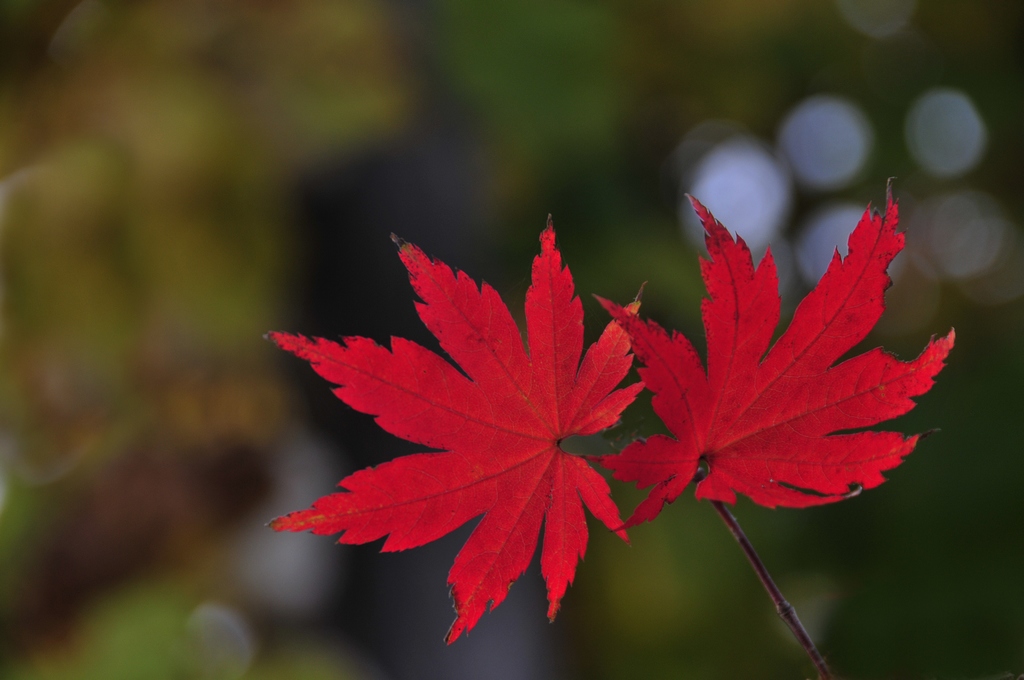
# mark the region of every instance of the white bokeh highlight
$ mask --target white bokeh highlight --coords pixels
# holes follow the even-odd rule
[[[964,280],[982,276],[996,264],[1004,247],[1010,244],[1013,229],[997,201],[992,197],[981,192],[969,190],[940,195],[923,202],[914,213],[909,232],[914,244],[915,257],[924,258],[923,267],[942,278]]]
[[[863,168],[873,147],[874,133],[868,120],[859,107],[844,98],[826,95],[817,95],[804,100],[787,115],[780,127],[778,138],[779,146],[789,162],[796,180],[805,187],[818,190],[834,190],[847,186]]]
[[[258,523],[240,534],[234,550],[237,582],[249,601],[280,616],[298,620],[313,619],[330,601],[336,585],[346,574],[348,553],[333,544],[309,533],[275,532]],[[269,519],[308,506],[312,500],[335,491],[334,482],[344,476],[336,461],[340,456],[330,443],[306,431],[297,431],[284,438],[281,451],[272,461],[275,484],[272,496],[258,514]]]
[[[905,134],[908,148],[915,161],[929,174],[942,178],[950,178],[962,175],[976,166],[983,156],[987,143],[987,129],[977,109],[969,97],[961,91],[949,88],[933,88],[918,98],[912,106],[906,119]]]
[[[849,236],[856,226],[864,213],[864,206],[858,204],[844,202],[829,204],[820,208],[811,214],[800,228],[796,244],[796,257],[799,270],[805,282],[809,285],[815,285],[827,269],[837,248],[841,256],[846,256]]]
[[[792,188],[790,176],[785,166],[757,139],[745,136],[737,136],[722,142],[710,150],[696,163],[686,190],[705,205],[732,233],[742,236],[753,252],[761,252],[779,231],[789,215]],[[688,201],[682,196],[679,207],[680,219],[689,238],[697,245],[703,245],[703,231]]]

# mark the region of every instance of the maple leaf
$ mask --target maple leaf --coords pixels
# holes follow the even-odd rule
[[[632,364],[628,337],[613,320],[579,363],[583,347],[583,311],[568,268],[563,267],[550,221],[541,236],[541,254],[535,258],[525,306],[530,352],[525,350],[520,330],[497,292],[485,282],[481,288],[468,276],[430,258],[415,246],[400,242],[400,256],[421,301],[415,305],[420,318],[464,373],[430,350],[408,340],[392,337],[390,350],[364,337],[347,337],[342,343],[281,333],[268,334],[277,345],[309,361],[318,374],[338,386],[333,392],[353,409],[374,415],[378,425],[395,436],[442,451],[407,456],[349,475],[338,484],[346,491],[322,497],[308,509],[273,520],[273,529],[341,535],[340,543],[361,544],[386,536],[383,551],[397,551],[426,544],[483,515],[448,573],[457,616],[446,638],[449,643],[475,625],[487,607],[502,603],[513,581],[525,571],[535,551],[543,521],[545,527],[540,566],[548,588],[549,615],[552,619],[586,549],[588,534],[582,505],[626,541],[622,522],[605,480],[583,458],[565,453],[559,443],[568,436],[594,434],[615,424],[643,386],[641,382],[615,391]],[[636,313],[637,302],[623,314]]]
[[[846,258],[835,252],[826,273],[798,307],[787,330],[768,351],[780,314],[777,272],[770,249],[755,270],[749,249],[741,238],[735,239],[696,199],[690,199],[704,227],[709,260],[701,259],[701,270],[709,295],[701,305],[707,341],[707,373],[689,340],[677,331],[670,335],[656,323],[643,320],[610,301],[600,301],[629,332],[634,352],[643,365],[638,373],[653,394],[652,407],[674,436],[658,435],[631,444],[619,454],[601,457],[600,462],[614,472],[614,478],[653,488],[625,525],[629,527],[656,518],[666,503],[674,501],[694,477],[703,460],[708,474],[696,485],[697,498],[734,503],[738,492],[765,506],[807,507],[848,498],[852,489],[874,487],[885,481],[881,472],[899,465],[921,438],[892,432],[848,431],[871,426],[909,411],[915,404],[911,398],[928,392],[954,342],[954,332],[931,341],[919,357],[906,363],[879,348],[832,365],[866,336],[884,311],[883,293],[891,284],[886,267],[904,246],[904,234],[896,232],[898,210],[889,192],[884,217],[869,207],[849,238]]]

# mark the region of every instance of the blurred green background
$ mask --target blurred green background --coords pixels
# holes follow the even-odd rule
[[[483,0],[3,0],[0,17],[0,677],[21,679],[638,678],[805,678],[813,673],[714,511],[684,495],[655,522],[632,530],[632,548],[592,525],[592,544],[556,625],[546,625],[540,575],[534,568],[468,638],[447,649],[441,640],[450,619],[444,578],[461,538],[401,555],[376,556],[378,546],[340,547],[321,537],[273,535],[263,524],[326,493],[344,473],[400,453],[261,337],[267,330],[416,336],[411,297],[387,236],[392,230],[498,289],[518,316],[545,215],[552,213],[594,336],[606,321],[592,294],[625,301],[647,280],[644,312],[701,343],[699,241],[681,195],[691,191],[758,251],[773,243],[790,312],[869,203],[881,203],[887,178],[894,177],[909,246],[894,266],[888,312],[864,347],[881,344],[909,359],[935,334],[957,327],[957,346],[935,389],[894,427],[909,432],[940,428],[882,486],[845,503],[807,510],[766,510],[741,499],[735,513],[834,668],[844,678],[1000,678],[1024,672],[1024,459],[1017,432],[1024,403],[1024,186],[1024,4],[994,0],[680,0],[487,2]],[[643,396],[608,439],[612,447],[659,428]],[[617,483],[612,490],[627,513],[643,494]]]

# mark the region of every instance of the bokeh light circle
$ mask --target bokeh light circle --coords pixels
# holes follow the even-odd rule
[[[984,122],[970,98],[963,91],[947,88],[934,88],[921,96],[912,106],[906,119],[905,134],[908,147],[915,160],[921,167],[934,176],[947,178],[961,175],[976,166],[981,159],[987,143],[987,131]]]
[[[796,253],[799,270],[806,283],[814,286],[826,271],[836,249],[845,257],[847,250],[848,237],[858,223],[864,212],[864,206],[853,203],[844,202],[826,205],[811,214],[802,226],[796,244]]]
[[[943,277],[958,280],[974,278],[983,275],[996,263],[1004,246],[1010,242],[1012,228],[997,201],[989,195],[976,191],[969,190],[940,195],[927,200],[915,211],[909,231],[914,247],[915,256],[926,258],[925,266]]]
[[[874,133],[868,120],[859,107],[845,99],[833,96],[817,95],[804,100],[786,116],[779,130],[779,146],[787,158],[798,182],[806,187],[822,190],[838,189],[848,185],[866,163],[874,141]]]
[[[761,251],[778,232],[788,215],[791,201],[791,182],[787,168],[761,143],[752,137],[740,136],[727,140],[710,150],[695,166],[687,191],[707,206],[721,222],[735,234],[742,235],[753,252]],[[687,234],[696,244],[703,244],[703,231],[688,201],[684,197],[678,208]]]

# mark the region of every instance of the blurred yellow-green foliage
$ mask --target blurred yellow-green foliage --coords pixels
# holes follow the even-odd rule
[[[836,239],[807,256],[825,211],[880,201],[892,175],[911,239],[878,334],[868,339],[910,357],[934,334],[956,326],[958,345],[936,388],[897,426],[906,432],[940,428],[883,486],[847,503],[804,511],[771,511],[740,501],[736,514],[842,678],[983,678],[1024,671],[1024,462],[1018,436],[1024,378],[1024,194],[1019,190],[1024,143],[1024,5],[993,0],[682,0],[489,2],[485,0],[7,0],[0,7],[0,676],[19,680],[207,678],[295,679],[405,677],[754,678],[803,678],[812,672],[714,512],[686,496],[632,535],[631,549],[597,529],[557,625],[540,631],[553,654],[529,677],[487,659],[534,658],[523,637],[485,632],[515,606],[511,599],[454,650],[442,649],[443,624],[392,653],[422,660],[413,672],[350,629],[389,631],[386,615],[349,623],[329,589],[275,599],[261,564],[309,555],[320,567],[295,581],[332,583],[351,598],[371,591],[330,559],[363,559],[376,548],[331,547],[327,538],[273,536],[263,523],[328,491],[346,465],[381,462],[381,450],[307,455],[320,413],[262,336],[266,331],[404,333],[413,297],[370,280],[360,290],[319,288],[323,299],[357,298],[349,313],[325,321],[307,308],[320,261],[356,272],[380,268],[355,232],[386,248],[386,230],[431,239],[464,258],[449,263],[491,282],[517,311],[543,217],[551,212],[594,333],[604,318],[591,293],[626,301],[647,280],[644,312],[700,341],[698,247],[677,207],[683,190],[762,186],[710,173],[708,159],[730,145],[776,170],[785,197],[770,235],[788,282],[782,296],[789,310],[812,283],[801,258],[827,256]],[[819,179],[802,164],[840,133],[787,147],[795,111],[828,96],[861,130],[833,161],[862,156],[840,180]],[[611,437],[616,444],[658,428],[644,398]],[[544,623],[539,591],[517,584],[531,621]],[[762,206],[741,190],[710,205],[720,211]],[[354,446],[339,402],[335,450]],[[619,484],[613,490],[625,512],[642,496]],[[953,103],[925,125],[926,101]],[[346,237],[316,242],[318,220]],[[462,228],[445,219],[475,205]],[[427,587],[444,599],[444,571]],[[302,468],[321,481],[291,484]],[[411,602],[398,619],[418,620]],[[450,565],[457,541],[438,560]]]

